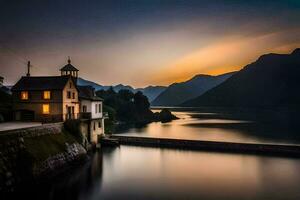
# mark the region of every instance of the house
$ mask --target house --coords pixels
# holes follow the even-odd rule
[[[102,110],[102,99],[96,96],[95,93],[94,88],[90,86],[77,86],[78,70],[71,64],[71,60],[68,58],[68,64],[60,69],[62,75],[58,76],[30,76],[30,62],[28,62],[28,70],[27,75],[22,77],[12,88],[13,106],[14,119],[22,121],[35,121],[47,123],[56,122],[62,122],[71,119],[78,119],[80,131],[83,136],[83,142],[87,147],[90,143],[94,144],[98,143],[98,138],[100,135],[104,135],[104,118]]]
[[[64,121],[68,119],[79,119],[79,108],[80,104],[78,94],[78,89],[76,83],[78,73],[74,73],[74,68],[78,71],[75,67],[71,65],[71,61],[68,59],[68,64],[61,69],[62,75],[60,76],[30,76],[30,62],[28,62],[28,71],[27,76],[23,76],[12,88],[13,108],[14,118],[15,120],[30,121],[38,121],[46,123]]]
[[[104,119],[102,105],[102,99],[96,96],[94,88],[90,86],[78,86],[79,93],[80,107],[80,118],[83,123],[82,123],[81,127],[81,131],[82,133],[88,141],[94,144],[98,142],[98,138],[99,136],[104,134]]]

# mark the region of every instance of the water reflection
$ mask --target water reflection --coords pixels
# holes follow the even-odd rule
[[[116,134],[122,134],[132,136],[155,137],[200,140],[220,141],[237,142],[264,143],[299,144],[300,139],[298,126],[296,127],[288,125],[290,124],[281,123],[275,120],[273,121],[269,120],[259,121],[256,120],[256,114],[252,114],[253,116],[248,118],[240,114],[239,115],[235,115],[223,113],[203,112],[195,110],[186,111],[184,110],[176,110],[172,112],[181,119],[166,123],[156,122],[144,125],[124,126],[118,127]],[[160,111],[156,109],[153,111]]]
[[[121,147],[113,150],[105,150],[94,155],[93,159],[82,168],[73,173],[51,186],[50,199],[77,199],[87,200],[92,199],[234,199],[300,199],[300,192],[298,188],[300,181],[300,159],[292,159],[245,155],[179,150],[125,146]]]

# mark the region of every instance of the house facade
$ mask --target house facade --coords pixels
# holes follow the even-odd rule
[[[68,75],[64,76],[35,77],[28,76],[24,76],[14,85],[12,89],[13,105],[14,119],[20,121],[28,121],[51,122],[55,122],[64,121],[68,119],[77,119],[79,116],[79,105],[78,90],[76,84],[71,76]]]
[[[88,141],[95,144],[98,143],[98,140],[101,135],[104,135],[104,119],[102,105],[102,99],[96,96],[95,93],[94,88],[90,86],[78,86],[79,91],[80,107],[80,118],[83,123],[81,127],[81,132],[84,134]]]

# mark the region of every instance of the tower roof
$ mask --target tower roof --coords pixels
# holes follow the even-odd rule
[[[80,71],[72,65],[71,66],[71,61],[69,57],[68,59],[68,64],[61,68],[60,71]]]

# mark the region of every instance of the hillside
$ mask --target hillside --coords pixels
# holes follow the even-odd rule
[[[78,82],[77,80],[78,85],[84,86],[89,85],[95,88],[96,91],[101,90],[107,90],[111,87],[117,92],[123,89],[125,89],[135,93],[139,91],[140,91],[147,97],[150,102],[157,97],[160,93],[166,89],[166,87],[162,86],[150,86],[143,88],[139,88],[135,89],[132,87],[128,85],[124,85],[120,84],[113,86],[104,86],[91,81],[86,80],[82,78],[78,78]]]
[[[149,102],[153,101],[156,97],[164,91],[167,87],[163,86],[149,86],[145,88],[137,88],[136,91],[140,91],[148,98]]]
[[[299,73],[300,75],[300,49],[296,49],[290,54],[269,54],[261,56],[258,60],[246,66],[241,70],[221,84],[201,96],[183,103],[182,106],[237,106],[241,107],[248,106],[299,106],[300,98],[299,90],[300,84]]]
[[[234,72],[230,72],[232,73],[228,73],[216,76],[204,75],[200,74],[195,76],[191,79],[187,81],[179,83],[175,83],[171,85],[164,91],[154,100],[153,100],[151,104],[155,106],[175,106],[180,104],[188,100],[196,97],[202,94],[221,83],[234,74]]]

